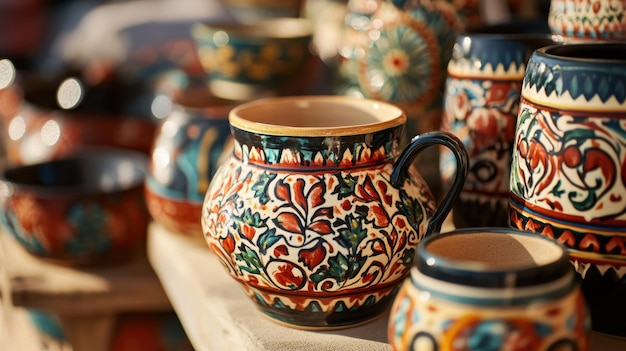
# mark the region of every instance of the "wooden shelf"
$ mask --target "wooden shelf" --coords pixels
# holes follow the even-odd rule
[[[88,268],[76,268],[62,266],[44,261],[31,255],[5,233],[0,233],[0,289],[6,309],[15,308],[32,309],[46,312],[57,316],[74,351],[94,351],[107,350],[109,340],[118,314],[126,312],[148,312],[171,311],[172,307],[143,250],[129,261],[119,265]]]

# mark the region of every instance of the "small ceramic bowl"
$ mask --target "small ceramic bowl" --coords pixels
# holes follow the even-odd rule
[[[144,243],[149,216],[145,204],[143,188],[147,165],[147,155],[132,151],[108,148],[85,149],[72,155],[55,160],[30,165],[9,167],[2,172],[0,183],[0,222],[5,232],[11,236],[30,253],[38,257],[59,263],[79,266],[121,262],[131,257]]]
[[[246,100],[274,95],[275,88],[300,70],[311,55],[309,48],[313,34],[313,26],[310,19],[302,18],[288,18],[273,18],[235,23],[214,23],[204,22],[196,24],[192,29],[192,36],[195,41],[200,61],[206,73],[209,86],[215,95],[222,98],[237,100]]]

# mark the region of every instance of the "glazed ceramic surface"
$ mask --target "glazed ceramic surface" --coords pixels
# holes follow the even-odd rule
[[[14,166],[4,170],[0,184],[0,221],[6,234],[10,235],[30,253],[40,258],[64,264],[83,265],[116,263],[129,259],[144,243],[149,215],[144,202],[143,183],[147,166],[147,156],[127,150],[91,149],[56,160],[24,166]]]
[[[192,35],[195,41],[201,63],[207,74],[207,81],[214,95],[227,99],[246,100],[275,95],[275,88],[286,79],[300,71],[310,55],[309,48],[313,33],[313,26],[309,19],[302,18],[273,18],[268,19],[231,23],[198,23],[192,29]]]
[[[448,65],[448,75],[444,97],[444,109],[441,129],[453,133],[463,141],[470,157],[470,169],[464,188],[454,207],[453,220],[456,228],[484,226],[506,227],[508,221],[507,214],[511,157],[522,82],[528,59],[534,49],[554,43],[548,35],[536,34],[489,34],[479,32],[460,35],[455,44],[452,57]],[[447,149],[442,149],[440,157],[441,178],[445,188],[455,174],[454,156]]]
[[[220,162],[232,145],[228,120],[228,113],[235,103],[215,98],[206,88],[193,86],[179,93],[179,97],[174,97],[174,105],[170,113],[159,125],[151,154],[151,159],[146,180],[146,200],[152,218],[170,231],[203,241],[200,221],[202,203],[210,182]]]
[[[463,23],[457,12],[457,8],[450,2],[442,0],[429,1],[349,0],[344,31],[339,50],[341,60],[339,68],[339,73],[342,83],[337,89],[340,94],[378,99],[393,103],[405,109],[409,117],[409,127],[415,126],[411,133],[419,133],[439,129],[441,105],[446,73],[446,68],[457,34],[463,29]]]
[[[516,132],[510,184],[510,222],[512,226],[535,232],[554,239],[568,246],[572,262],[583,279],[583,290],[590,305],[594,329],[605,333],[626,336],[626,304],[622,296],[626,288],[626,250],[623,245],[626,232],[626,191],[625,187],[626,141],[624,119],[626,110],[626,48],[619,44],[567,44],[540,49],[533,54],[525,75]]]
[[[584,299],[564,247],[548,239],[507,228],[474,228],[431,236],[419,244],[416,266],[411,271],[411,275],[402,286],[393,304],[389,321],[388,338],[393,350],[456,350],[461,351],[498,350],[585,350],[589,348],[590,325]]]
[[[616,41],[622,41],[626,40],[626,0],[551,0],[548,18],[548,24],[553,34],[560,36],[567,42]]]
[[[437,132],[416,137],[401,154],[399,146],[406,118],[402,110],[392,105],[372,100],[335,96],[268,98],[234,108],[229,116],[235,141],[234,153],[219,168],[206,195],[202,216],[202,226],[208,245],[260,309],[275,321],[302,328],[331,328],[351,326],[379,316],[387,307],[412,264],[419,239],[440,227],[459,191],[466,174],[467,156],[459,140],[449,134]],[[411,166],[412,159],[425,148],[441,143],[455,150],[459,160],[457,181],[438,209],[426,184]]]

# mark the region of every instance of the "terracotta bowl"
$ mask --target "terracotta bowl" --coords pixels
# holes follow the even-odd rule
[[[245,100],[274,95],[276,87],[301,70],[311,55],[309,48],[313,34],[313,25],[309,19],[284,17],[241,22],[215,23],[204,22],[198,23],[192,28],[192,36],[195,41],[200,61],[207,75],[207,81],[213,93],[218,97],[236,100]]]
[[[43,259],[70,265],[89,265],[121,262],[131,257],[144,244],[149,217],[143,194],[143,187],[147,166],[147,156],[133,151],[109,148],[89,149],[55,160],[29,165],[9,167],[2,172],[0,183],[0,221],[5,233],[11,236],[30,253]]]

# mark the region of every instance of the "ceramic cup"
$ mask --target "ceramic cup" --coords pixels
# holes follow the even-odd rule
[[[626,290],[626,251],[624,240],[626,233],[626,135],[624,123],[626,112],[626,47],[622,44],[590,43],[558,45],[538,49],[532,55],[525,74],[516,129],[510,180],[509,215],[511,226],[543,235],[565,244],[569,249],[570,258],[583,281],[582,286],[590,308],[594,330],[613,335],[626,336],[626,302],[623,297]]]
[[[604,41],[626,41],[626,0],[551,0],[548,16],[548,24],[553,34],[570,43],[581,42]]]
[[[202,226],[207,244],[262,312],[274,321],[299,328],[318,329],[347,327],[372,320],[385,311],[412,264],[418,241],[429,233],[437,231],[447,216],[465,178],[467,167],[467,155],[459,139],[447,133],[434,132],[417,136],[402,150],[400,145],[406,120],[405,112],[397,106],[379,101],[338,96],[304,96],[263,99],[240,105],[230,112],[229,119],[235,144],[232,155],[222,163],[208,189],[202,209]],[[412,166],[412,161],[424,149],[440,145],[450,147],[458,157],[457,180],[438,206],[426,183]]]
[[[520,28],[505,28],[501,26],[492,30],[503,30],[502,34],[489,33],[490,28],[486,28],[458,36],[447,68],[448,74],[444,96],[444,107],[441,129],[453,133],[463,141],[470,157],[469,173],[462,192],[453,209],[453,221],[456,228],[489,226],[502,227],[507,226],[508,220],[507,214],[511,157],[521,88],[527,61],[534,49],[555,43],[548,34],[531,33],[527,34],[509,34],[514,30]],[[454,156],[447,149],[441,149],[440,154],[440,171],[443,187],[447,187],[455,172]]]
[[[429,237],[419,243],[416,266],[411,269],[410,277],[403,284],[394,302],[390,315],[388,337],[393,350],[587,350],[589,346],[590,330],[588,314],[576,275],[569,261],[566,248],[546,238],[508,228],[491,228],[462,229]]]
[[[172,109],[159,124],[151,153],[151,158],[145,183],[146,201],[152,218],[171,232],[195,239],[204,246],[200,218],[202,203],[210,182],[220,163],[232,146],[228,118],[229,110],[235,106],[236,102],[217,98],[210,93],[205,85],[192,84],[172,95]]]
[[[242,22],[229,22],[223,23],[201,22],[192,27],[192,36],[196,45],[200,61],[206,73],[207,82],[213,94],[221,98],[236,100],[248,100],[277,95],[276,91],[279,86],[293,76],[299,73],[311,55],[309,48],[313,34],[313,25],[310,20],[303,18],[268,18]]]
[[[143,190],[148,158],[144,154],[134,151],[110,148],[85,148],[80,151],[55,160],[27,165],[9,167],[3,170],[0,182],[0,222],[4,234],[10,235],[28,252],[37,257],[55,263],[79,266],[113,264],[128,260],[143,249],[149,217],[145,204]]]

